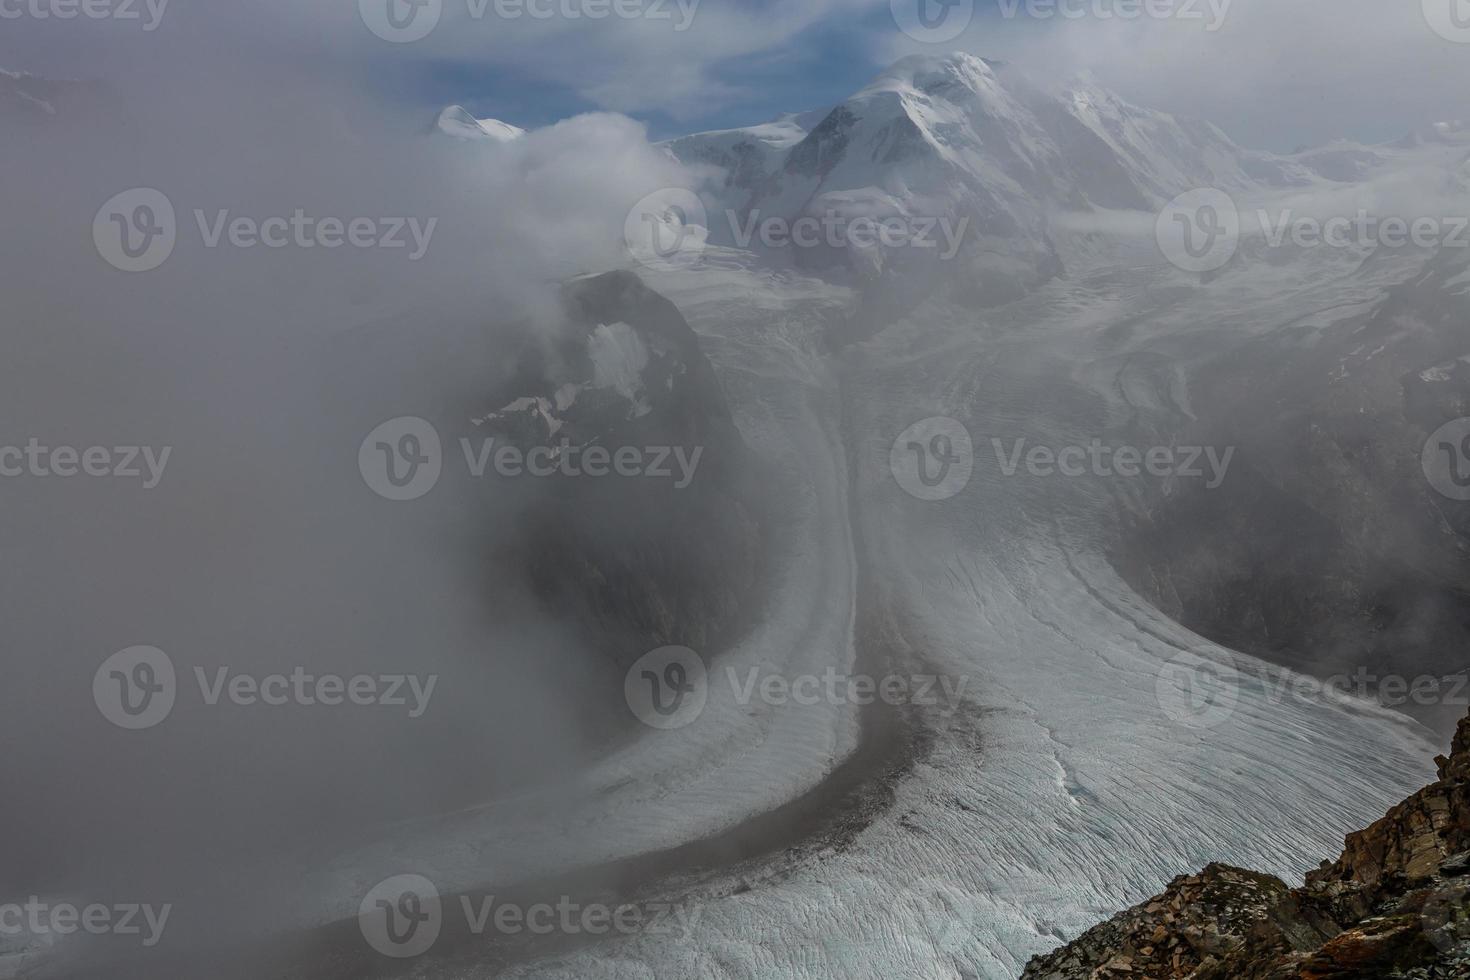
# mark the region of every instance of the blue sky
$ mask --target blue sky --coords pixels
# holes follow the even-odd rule
[[[708,73],[734,92],[695,112],[674,114],[656,108],[623,110],[649,125],[651,137],[659,140],[695,131],[735,127],[763,121],[781,113],[833,106],[863,86],[889,62],[876,42],[895,29],[888,6],[874,6],[867,10],[845,11],[798,33],[770,49],[712,64]],[[549,124],[578,113],[600,110],[605,107],[578,92],[575,80],[559,83],[530,76],[525,71],[472,60],[445,62],[413,67],[404,81],[418,87],[426,101],[439,104],[459,102],[476,114],[497,117],[527,128]],[[737,0],[735,6],[756,7],[750,0]]]
[[[1371,141],[1392,139],[1440,120],[1464,117],[1462,94],[1470,84],[1470,45],[1449,42],[1429,28],[1425,9],[1442,0],[1163,0],[1213,20],[1212,26],[1180,16],[1127,22],[1104,15],[1123,0],[1060,0],[1083,14],[1068,18],[1027,15],[1029,0],[976,0],[966,31],[942,43],[919,43],[898,28],[899,12],[921,0],[701,0],[687,32],[645,22],[502,24],[504,43],[484,37],[405,67],[409,74],[392,78],[399,91],[435,103],[461,102],[476,113],[532,127],[596,109],[620,111],[648,124],[653,138],[764,121],[775,114],[835,105],[904,53],[958,50],[1019,62],[1044,77],[1085,69],[1134,102],[1216,122],[1245,145],[1285,151],[1342,137]],[[1002,7],[1022,4],[1020,16],[1002,16]]]
[[[1448,38],[1431,23],[1448,21],[1453,0],[1146,0],[1151,4],[1220,14],[1210,26],[1175,15],[1125,21],[1109,12],[1140,0],[947,0],[975,8],[963,31],[935,43],[923,43],[898,28],[922,0],[424,0],[440,6],[428,34],[409,43],[393,43],[370,30],[370,11],[410,0],[251,0],[247,3],[210,4],[189,0],[140,0],[139,4],[168,2],[167,15],[154,33],[119,23],[4,21],[0,33],[0,68],[103,79],[171,70],[181,79],[217,71],[229,59],[290,70],[342,73],[356,86],[420,113],[452,103],[532,129],[590,110],[624,113],[646,124],[654,138],[765,121],[779,113],[830,106],[843,99],[904,53],[959,50],[1018,63],[1043,78],[1090,69],[1102,83],[1139,104],[1213,121],[1245,145],[1286,151],[1340,137],[1383,141],[1440,121],[1467,117],[1463,94],[1470,89],[1470,37]],[[617,3],[644,15],[595,18],[561,15],[562,5],[583,8]],[[681,2],[691,15],[681,29],[646,13],[657,4],[669,13]],[[505,17],[494,5],[536,4],[546,17]],[[1066,4],[1078,16],[1057,17],[1056,3]]]

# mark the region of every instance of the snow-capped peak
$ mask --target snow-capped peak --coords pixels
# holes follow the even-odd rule
[[[462,106],[452,105],[441,111],[436,122],[436,127],[439,132],[457,139],[472,140],[487,140],[502,143],[516,139],[525,134],[525,130],[493,118],[477,119]]]
[[[1007,63],[958,52],[945,55],[913,55],[899,60],[817,122],[792,118],[763,126],[688,136],[666,145],[682,162],[712,173],[702,190],[710,214],[737,213],[743,228],[751,217],[797,219],[948,221],[951,230],[965,229],[957,270],[960,279],[1009,292],[1047,279],[1061,270],[1049,223],[1056,212],[1120,209],[1151,211],[1180,192],[1201,186],[1242,187],[1253,182],[1246,165],[1257,163],[1214,127],[1135,107],[1085,77],[1071,79],[1059,89],[1041,86]],[[795,261],[845,262],[865,275],[882,274],[890,259],[872,262],[875,250],[848,250],[836,256],[815,249],[794,254]],[[727,220],[715,220],[711,240],[731,245]],[[934,256],[911,249],[891,257],[923,263]]]

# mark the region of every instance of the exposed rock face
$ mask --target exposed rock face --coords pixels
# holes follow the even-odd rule
[[[1254,339],[1198,370],[1190,385],[1194,407],[1202,419],[1182,440],[1237,449],[1229,480],[1215,490],[1183,492],[1158,501],[1133,529],[1116,562],[1121,573],[1164,612],[1207,637],[1301,671],[1327,677],[1365,669],[1378,676],[1449,678],[1465,670],[1470,638],[1470,505],[1439,494],[1425,477],[1420,453],[1431,433],[1452,420],[1470,415],[1470,370],[1464,326],[1467,308],[1464,258],[1447,250],[1411,279],[1391,288],[1371,311],[1346,317],[1324,328],[1290,324]],[[1382,694],[1390,702],[1444,732],[1452,728],[1464,707],[1399,694]]]
[[[1304,887],[1293,889],[1273,877],[1213,863],[1199,874],[1176,878],[1160,896],[1122,913],[1055,952],[1031,960],[1022,980],[1077,980],[1081,978],[1187,978],[1191,980],[1376,980],[1393,977],[1416,978],[1470,977],[1470,741],[1470,716],[1460,723],[1449,758],[1438,758],[1440,779],[1398,805],[1371,827],[1348,836],[1342,856],[1308,875]]]
[[[539,447],[546,460],[569,460],[567,470],[537,483],[518,534],[516,567],[528,569],[534,590],[563,621],[577,621],[618,661],[629,661],[659,645],[679,644],[707,652],[740,623],[740,613],[758,581],[763,539],[757,464],[733,424],[721,386],[694,333],[672,303],[646,287],[635,274],[618,272],[574,281],[564,289],[565,323],[551,344],[538,337],[521,352],[516,378],[490,402],[495,409],[473,420],[474,431],[529,454]],[[618,473],[619,452],[637,452],[639,473]],[[589,453],[603,449],[609,459],[596,465]],[[588,475],[594,467],[610,471],[601,476]]]

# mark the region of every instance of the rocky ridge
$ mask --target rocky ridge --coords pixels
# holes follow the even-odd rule
[[[1219,864],[1173,880],[1162,894],[1123,912],[1056,951],[1033,959],[1022,975],[1023,980],[1329,980],[1470,978],[1470,727],[1469,716],[1460,723],[1449,756],[1437,758],[1439,780],[1403,801],[1372,826],[1348,836],[1341,856],[1307,875],[1305,885],[1293,889],[1275,877]]]
[[[611,460],[631,451],[639,462],[639,475],[592,478],[565,475],[539,482],[523,506],[513,564],[527,571],[532,589],[550,610],[578,610],[574,617],[615,661],[630,661],[655,646],[679,644],[707,652],[740,626],[742,612],[755,593],[763,554],[764,525],[759,467],[733,423],[721,384],[692,330],[673,304],[626,271],[568,282],[563,293],[565,320],[551,339],[538,335],[516,355],[517,372],[471,421],[465,435],[491,436],[528,454],[540,450],[559,465],[565,456],[569,467],[596,449]]]

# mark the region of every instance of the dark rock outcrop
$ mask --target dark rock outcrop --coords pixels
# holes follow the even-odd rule
[[[1031,960],[1022,980],[1166,980],[1363,980],[1470,977],[1470,719],[1461,721],[1449,756],[1438,758],[1440,779],[1398,805],[1372,826],[1348,836],[1342,856],[1309,874],[1303,887],[1293,889],[1274,877],[1218,864],[1172,881],[1164,893],[1096,927],[1057,951]]]
[[[473,420],[473,431],[528,453],[538,448],[585,461],[592,446],[604,450],[615,465],[620,450],[636,451],[642,471],[635,475],[575,473],[540,480],[524,502],[510,563],[526,573],[534,592],[560,621],[580,629],[618,662],[629,662],[657,646],[676,644],[710,653],[742,625],[744,609],[754,596],[765,549],[758,460],[747,449],[732,420],[721,386],[695,335],[675,306],[626,271],[572,281],[563,291],[564,321],[550,342],[538,335],[522,349],[512,381],[490,402],[501,407]]]

